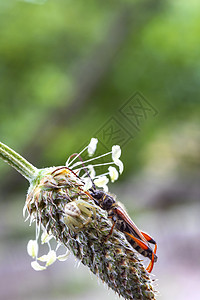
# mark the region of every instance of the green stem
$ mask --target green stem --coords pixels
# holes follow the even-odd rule
[[[20,155],[16,152],[4,144],[0,142],[0,158],[1,158],[13,167],[23,176],[30,182],[34,179],[38,172],[38,169],[36,168]]]

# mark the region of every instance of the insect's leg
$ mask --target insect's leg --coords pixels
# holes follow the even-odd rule
[[[146,233],[141,231],[141,232],[144,237],[148,242],[153,244],[156,245],[156,243],[154,239]]]
[[[114,222],[110,231],[109,235],[108,236],[112,235],[115,224],[115,222]]]
[[[152,252],[152,258],[146,270],[147,270],[150,274],[152,270],[155,262],[157,261],[156,250],[157,252],[157,245],[155,241],[153,240],[155,243],[154,252]]]
[[[93,198],[89,192],[88,191],[84,191],[84,192],[89,198],[93,200]]]
[[[126,233],[124,234],[130,236],[143,250],[148,251],[150,249],[147,244],[146,244],[141,240],[135,237],[131,234],[127,232],[123,232]]]
[[[154,250],[154,254],[156,254],[157,250],[157,244],[153,238],[146,233],[141,231],[142,234],[146,240],[150,243],[155,245]],[[153,257],[155,258],[155,263],[157,259],[157,256]]]
[[[87,208],[90,208],[91,209],[93,213],[94,219],[96,219],[96,210],[95,206],[91,204],[86,202],[87,201],[79,200],[80,201],[79,203],[83,204],[80,209],[88,215],[89,217],[89,219],[92,215],[91,211]]]
[[[151,250],[152,255],[151,260],[146,270],[150,273],[152,271],[154,264],[156,255],[155,257],[155,255],[149,247],[149,246],[139,239],[138,239],[129,233],[127,232],[125,232],[125,234],[131,237],[143,250],[147,251]]]
[[[146,269],[147,271],[147,272],[151,273],[152,270],[154,265],[154,253],[152,253],[152,258],[149,264]]]
[[[112,235],[113,231],[116,221],[114,220],[113,219],[113,224],[109,233],[106,238],[106,242],[108,238]],[[110,218],[112,218],[112,216],[107,217]]]

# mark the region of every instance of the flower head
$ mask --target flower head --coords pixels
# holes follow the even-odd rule
[[[119,174],[113,165],[119,166],[119,170],[121,174],[123,164],[119,159],[121,152],[120,146],[116,145],[112,147],[112,151],[102,155],[83,161],[80,156],[84,151],[88,151],[89,156],[93,155],[96,149],[98,141],[96,138],[92,138],[89,144],[78,154],[70,156],[66,163],[66,168],[62,167],[57,169],[51,168],[47,169],[47,174],[41,178],[40,183],[29,195],[23,211],[23,215],[28,210],[28,215],[27,220],[30,216],[30,224],[35,221],[36,227],[36,235],[35,240],[31,240],[28,242],[27,249],[29,255],[36,260],[30,265],[36,270],[44,270],[58,259],[64,260],[68,256],[68,252],[58,257],[56,253],[61,244],[53,250],[51,245],[55,243],[55,239],[51,232],[41,222],[41,214],[39,217],[36,205],[41,201],[42,195],[47,195],[51,189],[58,189],[58,179],[59,181],[59,187],[65,186],[67,184],[72,186],[77,184],[82,186],[83,191],[87,191],[92,187],[93,183],[98,187],[103,188],[104,192],[108,192],[109,177],[112,183],[113,182],[118,179]],[[95,169],[103,165],[109,166],[106,173],[97,175]],[[112,160],[105,163],[98,163],[92,164],[90,163],[99,160],[103,157],[111,155]],[[39,250],[43,245],[47,245],[48,249],[48,253],[38,257]],[[78,176],[81,170],[85,171],[82,176]],[[33,204],[34,206],[34,211],[30,211]],[[45,263],[42,266],[41,263]]]
[[[96,205],[89,189],[94,185],[103,188],[107,193],[109,180],[112,182],[118,179],[119,174],[123,171],[123,165],[120,160],[121,150],[119,146],[115,145],[110,152],[94,158],[90,158],[83,161],[80,155],[87,150],[91,156],[94,152],[98,141],[94,138],[80,153],[72,156],[67,161],[66,166],[54,167],[39,170],[37,177],[33,181],[29,189],[23,213],[28,215],[26,219],[30,219],[30,224],[35,223],[36,229],[35,239],[29,241],[27,247],[28,254],[33,258],[31,265],[35,270],[40,271],[44,270],[58,260],[62,261],[67,259],[69,253],[68,249],[85,265],[89,267],[92,272],[98,276],[112,288],[113,290],[126,299],[155,299],[151,281],[143,266],[129,243],[123,234],[113,227],[111,220],[107,216],[107,212]],[[112,156],[109,162],[90,164],[106,156]],[[107,172],[99,175],[98,166],[108,166]],[[119,168],[119,173],[118,172],[114,165]],[[112,228],[114,234],[110,234]],[[43,249],[47,248],[45,254]],[[57,253],[62,249],[61,253]]]

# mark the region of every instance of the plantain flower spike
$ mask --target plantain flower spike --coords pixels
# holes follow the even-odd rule
[[[62,261],[66,260],[70,252],[96,275],[119,295],[126,299],[140,299],[142,300],[155,299],[155,292],[153,286],[153,282],[150,276],[146,271],[138,256],[126,239],[123,233],[114,228],[111,235],[112,222],[107,216],[107,212],[96,205],[88,190],[92,185],[92,179],[96,186],[103,188],[107,193],[109,178],[112,182],[118,179],[119,174],[123,172],[123,164],[120,158],[121,150],[118,145],[113,146],[111,151],[103,155],[92,158],[91,157],[95,152],[98,140],[93,138],[88,145],[78,154],[70,156],[65,165],[61,166],[41,169],[33,169],[36,175],[30,180],[30,184],[23,212],[25,218],[29,221],[30,225],[34,224],[35,228],[35,237],[28,242],[27,249],[28,254],[33,258],[31,265],[36,271],[40,271],[44,270],[58,260]],[[109,166],[108,171],[103,174],[96,174],[96,170],[100,165]],[[97,163],[91,163],[106,156],[111,157],[110,161],[103,164]],[[81,156],[84,151],[87,151],[89,158],[83,162]],[[48,249],[47,253],[40,256],[39,253],[43,247]],[[3,153],[5,160],[8,162],[7,154]]]

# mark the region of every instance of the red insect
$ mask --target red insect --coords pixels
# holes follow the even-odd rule
[[[124,233],[128,241],[132,246],[136,250],[141,254],[146,257],[147,257],[151,260],[146,270],[150,273],[152,271],[154,264],[157,260],[156,252],[157,250],[157,245],[153,238],[148,235],[147,233],[140,231],[136,225],[131,219],[123,208],[117,203],[113,197],[106,193],[100,190],[97,190],[93,183],[93,187],[89,191],[95,202],[95,203],[108,212],[108,217],[112,219],[113,223],[110,234],[112,233],[114,226],[119,230]],[[154,249],[153,251],[149,244],[150,243],[155,245]]]

